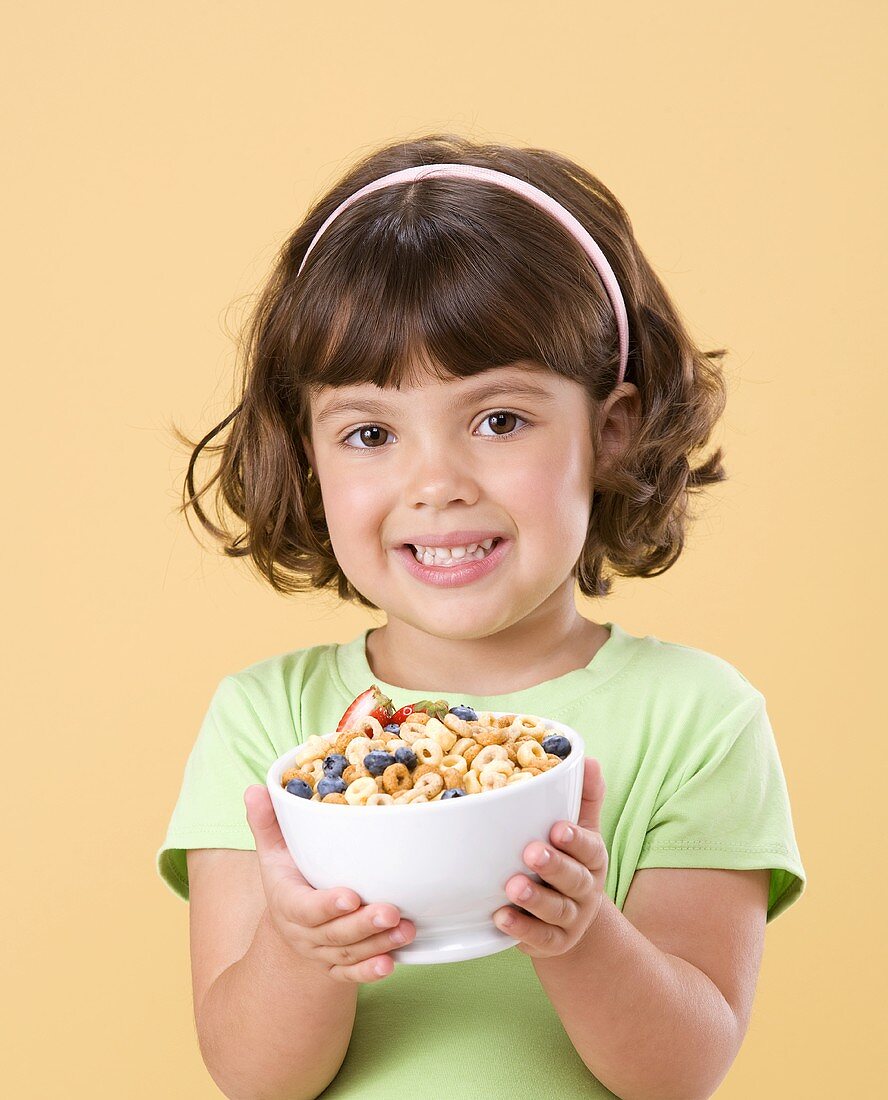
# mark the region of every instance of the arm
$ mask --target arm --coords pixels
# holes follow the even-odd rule
[[[745,1030],[716,984],[698,967],[678,956],[662,951],[627,919],[606,895],[587,937],[572,952],[552,958],[533,958],[535,970],[580,1057],[598,1079],[624,1100],[707,1100],[725,1076],[741,1045]]]
[[[356,1009],[357,985],[330,979],[321,969],[301,960],[279,936],[269,918],[255,851],[196,849],[187,852],[190,887],[192,961],[195,1019],[201,1055],[210,1074],[228,1100],[312,1100],[326,1088],[339,1070],[349,1045]]]
[[[542,884],[518,874],[506,883],[507,896],[522,908],[496,910],[494,922],[520,941],[517,948],[532,957],[535,970],[573,1045],[591,1073],[623,1100],[707,1100],[726,1074],[742,1042],[748,1024],[763,947],[770,876],[769,870],[645,868],[635,872],[622,914],[603,890],[609,860],[606,847],[598,829],[605,787],[598,762],[587,757],[579,822],[557,822],[550,832],[548,845],[535,840],[523,850],[526,864],[540,875]]]

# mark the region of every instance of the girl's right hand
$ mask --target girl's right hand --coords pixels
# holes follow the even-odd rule
[[[307,961],[323,968],[329,977],[339,981],[362,983],[376,981],[392,972],[395,963],[387,951],[411,941],[415,935],[415,924],[401,918],[396,906],[380,903],[362,906],[359,894],[347,888],[316,889],[308,883],[292,859],[280,829],[267,787],[263,785],[250,785],[244,792],[248,823],[255,839],[262,882],[271,919],[279,934],[297,954]],[[345,911],[336,904],[343,899],[349,904]],[[403,940],[394,941],[392,935],[403,934]]]

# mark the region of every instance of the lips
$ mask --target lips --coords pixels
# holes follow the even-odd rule
[[[472,556],[467,556],[456,560],[467,563],[473,560],[483,560],[483,558],[474,558],[474,554],[481,548],[484,552],[484,559],[488,556],[495,550],[497,545],[503,540],[499,537],[494,537],[491,545],[489,549],[483,547],[479,544],[476,548],[476,550],[472,552]],[[415,553],[417,546],[408,542],[405,546]],[[445,568],[452,568],[452,566],[442,566]],[[421,543],[418,545],[430,545]],[[464,545],[462,544],[454,544],[457,545]]]
[[[452,565],[425,565],[416,559],[413,549],[408,545],[396,548],[395,555],[415,578],[433,587],[451,588],[470,584],[483,578],[498,568],[500,563],[511,549],[512,541],[506,538],[502,538],[495,542],[490,551],[481,559],[465,558]]]
[[[479,544],[489,539],[502,539],[508,537],[506,533],[494,530],[476,529],[461,529],[445,533],[414,534],[394,545],[407,546],[432,546],[444,548],[450,548],[454,546],[466,546],[472,544]]]

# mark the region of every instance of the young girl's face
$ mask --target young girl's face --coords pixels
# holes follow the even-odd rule
[[[323,387],[311,401],[312,439],[303,441],[320,486],[333,551],[344,573],[362,594],[392,617],[439,637],[466,638],[486,636],[520,621],[567,583],[573,591],[571,572],[584,546],[590,512],[594,472],[590,399],[582,386],[533,364],[517,363],[467,378],[442,381],[430,375],[413,388],[381,388],[369,383],[345,387]],[[433,586],[413,576],[397,551],[428,533],[440,535],[467,529],[500,532],[510,544],[500,564],[483,578],[451,588]]]

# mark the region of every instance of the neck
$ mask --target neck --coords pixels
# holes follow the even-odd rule
[[[386,625],[371,630],[367,635],[366,654],[373,675],[386,683],[407,689],[414,685],[433,686],[448,694],[464,693],[481,696],[501,695],[520,691],[586,666],[610,636],[607,628],[581,616],[573,605],[572,590],[570,607],[544,605],[522,620],[484,637],[441,637],[405,621],[390,617]]]

